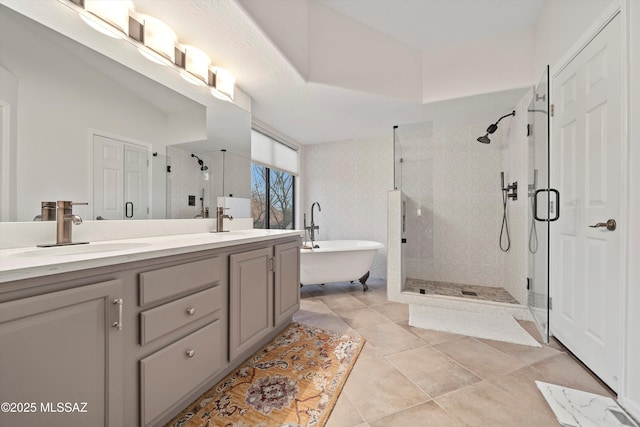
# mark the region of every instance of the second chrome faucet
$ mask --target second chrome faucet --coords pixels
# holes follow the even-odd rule
[[[56,220],[57,224],[56,231],[56,244],[48,244],[38,245],[38,247],[46,247],[86,244],[90,242],[72,242],[72,225],[77,225],[82,224],[82,218],[79,216],[72,213],[72,205],[85,205],[89,204],[85,202],[57,201]]]

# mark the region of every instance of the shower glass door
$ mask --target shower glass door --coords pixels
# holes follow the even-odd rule
[[[534,318],[540,332],[545,342],[549,340],[549,222],[553,220],[551,204],[554,199],[550,188],[549,171],[550,112],[549,105],[549,67],[547,66],[541,79],[536,87],[528,109],[529,136],[528,145],[529,150],[528,179],[528,199],[529,203],[528,226],[528,279],[527,283],[528,293],[527,304]]]

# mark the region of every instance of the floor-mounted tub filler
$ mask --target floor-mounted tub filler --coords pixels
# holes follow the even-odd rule
[[[322,284],[333,282],[339,282],[359,280],[365,292],[368,288],[366,282],[375,256],[378,250],[385,247],[382,243],[370,241],[350,240],[335,240],[333,241],[317,241],[313,244],[318,247],[301,249],[301,256],[300,281],[301,285]]]

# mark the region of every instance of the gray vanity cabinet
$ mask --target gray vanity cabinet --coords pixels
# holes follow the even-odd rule
[[[122,426],[122,394],[123,332],[118,327],[120,305],[114,302],[123,299],[123,286],[121,280],[112,280],[85,286],[7,302],[0,303],[0,402],[9,402],[12,406],[0,411],[0,426],[109,426]]]
[[[126,427],[163,425],[285,328],[299,305],[299,236],[282,238],[155,258],[3,283],[0,287],[0,402],[14,402],[8,412],[0,411],[0,426]]]
[[[230,255],[230,303],[229,360],[233,360],[268,334],[273,327],[273,245],[265,248]]]
[[[277,327],[290,320],[299,307],[299,240],[298,240],[249,251],[230,255],[230,266],[229,270],[230,290],[229,360],[232,361],[248,349],[253,347]]]
[[[291,316],[299,309],[300,303],[300,247],[298,241],[276,245],[274,249],[274,313],[276,326],[291,319]]]

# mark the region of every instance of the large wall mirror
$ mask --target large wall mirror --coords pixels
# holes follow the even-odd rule
[[[90,203],[73,209],[85,219],[164,218],[192,218],[201,214],[203,206],[215,210],[217,196],[250,197],[250,113],[233,103],[214,99],[211,95],[203,102],[191,95],[195,89],[175,75],[170,88],[153,76],[168,72],[154,69],[161,65],[137,62],[134,68],[122,60],[116,61],[86,45],[59,33],[5,6],[0,5],[0,124],[2,181],[0,197],[2,201],[1,216],[3,221],[31,221],[39,214],[42,201],[70,200]],[[73,10],[61,2],[47,2],[48,8],[68,21],[60,25],[83,25]],[[135,61],[142,61],[130,42],[105,38],[104,43],[121,43],[109,48],[119,52],[131,51]],[[87,37],[106,37],[87,33]]]

